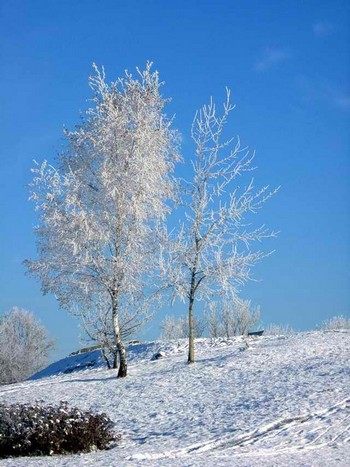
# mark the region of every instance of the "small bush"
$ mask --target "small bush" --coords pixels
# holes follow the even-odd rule
[[[69,408],[65,402],[61,402],[59,406],[44,406],[40,404],[31,405],[18,403],[10,405],[0,404],[0,458],[15,456],[35,456],[87,452],[99,449],[107,449],[114,442],[121,438],[113,432],[114,423],[104,414],[97,414],[81,411],[76,408]]]

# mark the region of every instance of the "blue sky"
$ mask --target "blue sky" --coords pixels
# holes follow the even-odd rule
[[[277,252],[254,270],[258,281],[248,285],[242,294],[261,306],[263,322],[289,323],[296,329],[311,329],[323,320],[336,314],[350,315],[350,163],[350,146],[349,31],[350,5],[348,1],[242,1],[182,1],[61,0],[57,2],[2,0],[0,18],[1,59],[0,90],[1,105],[0,188],[0,314],[17,305],[33,311],[59,342],[53,358],[63,356],[80,346],[78,322],[58,307],[53,297],[42,297],[38,283],[25,275],[22,259],[35,256],[35,239],[32,231],[36,221],[26,186],[31,178],[32,159],[52,161],[63,145],[62,126],[73,128],[91,95],[88,85],[92,62],[105,66],[109,81],[151,59],[165,81],[164,94],[173,98],[167,109],[169,115],[176,114],[175,125],[183,135],[182,151],[185,159],[191,157],[189,130],[195,109],[207,102],[211,95],[218,101],[223,99],[225,86],[230,86],[236,107],[230,122],[231,134],[239,134],[243,143],[257,151],[255,180],[260,184],[283,185],[280,193],[266,205],[259,218],[281,233],[277,239],[268,243]],[[151,338],[158,336],[161,314],[144,329],[142,337]],[[185,306],[177,304],[173,311],[178,315],[185,312]]]

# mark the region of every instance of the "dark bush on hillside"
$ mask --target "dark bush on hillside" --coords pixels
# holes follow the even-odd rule
[[[99,449],[108,449],[113,441],[117,441],[121,438],[113,432],[114,423],[104,414],[97,414],[81,411],[76,408],[68,408],[67,403],[61,402],[59,406],[44,406],[40,404],[31,405],[27,404],[14,404],[10,405],[0,404],[0,458],[16,456],[35,456],[87,452]]]

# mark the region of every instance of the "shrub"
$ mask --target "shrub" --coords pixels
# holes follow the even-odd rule
[[[34,456],[87,452],[99,449],[107,449],[113,441],[119,440],[120,436],[115,434],[113,430],[114,423],[104,414],[94,414],[74,408],[69,408],[65,402],[61,402],[59,406],[44,406],[39,403],[33,405],[16,403],[11,405],[0,404],[0,458],[15,456]]]

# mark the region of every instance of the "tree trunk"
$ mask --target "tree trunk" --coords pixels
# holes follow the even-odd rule
[[[117,377],[126,377],[127,375],[127,361],[125,348],[123,344],[120,339],[120,341],[118,345],[117,343],[117,347],[119,355],[119,363],[120,361],[118,373]]]
[[[189,348],[188,359],[188,363],[194,363],[194,327],[193,306],[193,299],[190,299],[189,308]]]
[[[107,356],[106,352],[104,348],[101,349],[102,355],[103,357],[106,362],[108,369],[111,369],[111,365]]]
[[[113,305],[113,321],[114,335],[117,352],[119,355],[119,368],[117,377],[127,377],[127,360],[125,348],[122,342],[121,338],[119,322],[118,311],[118,302],[114,296]],[[117,359],[115,357],[115,364]]]
[[[194,357],[195,359],[194,352],[194,325],[193,306],[194,302],[195,286],[195,270],[193,270],[192,273],[191,282],[191,286],[189,298],[189,344],[188,363],[194,363]]]
[[[118,367],[118,350],[116,349],[114,349],[113,354],[113,369],[117,369]]]

